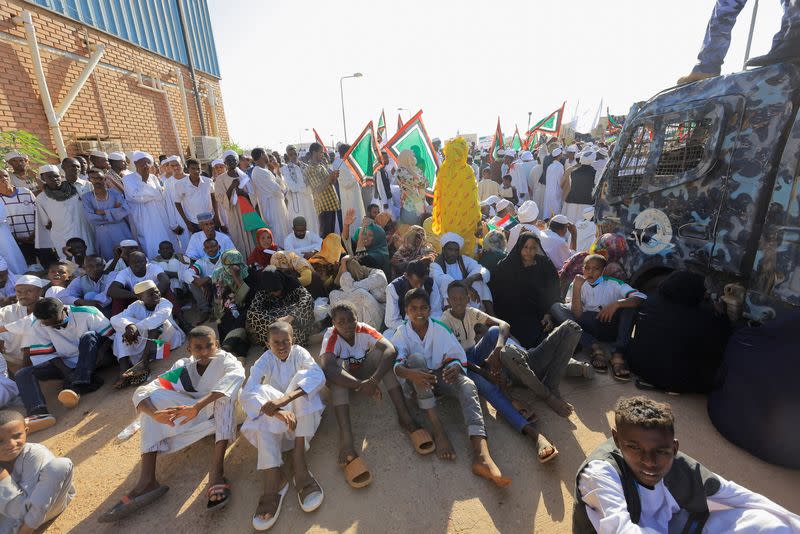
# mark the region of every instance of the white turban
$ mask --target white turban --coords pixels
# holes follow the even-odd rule
[[[570,222],[568,218],[565,215],[561,214],[557,214],[550,219],[550,223],[554,223],[566,225]]]
[[[583,165],[590,165],[596,160],[596,155],[594,151],[584,151],[580,156],[580,163]]]
[[[60,171],[58,166],[51,164],[47,165],[44,165],[40,166],[38,171],[39,175],[50,172],[54,172],[60,175]]]
[[[16,280],[14,286],[23,285],[30,285],[41,288],[46,284],[46,281],[36,276],[30,275],[20,275]]]
[[[155,161],[154,160],[152,156],[146,152],[140,151],[134,151],[131,158],[134,163],[135,163],[142,159],[148,159],[151,164]]]
[[[215,166],[220,165],[224,165],[224,161],[221,159],[216,159],[211,162],[212,169]]]
[[[501,199],[499,196],[495,195],[491,195],[482,201],[480,203],[481,206],[488,206],[493,205],[500,201]]]
[[[533,223],[537,218],[539,214],[539,210],[538,206],[535,202],[531,200],[527,200],[522,204],[518,210],[517,215],[518,218],[521,223]]]
[[[462,236],[453,232],[447,232],[440,237],[440,243],[443,248],[447,244],[452,242],[456,243],[459,247],[463,247],[464,243],[464,240]]]
[[[566,150],[567,153],[576,153],[578,152],[578,148],[577,145],[573,144],[571,145],[569,145]]]
[[[148,279],[135,284],[134,289],[134,294],[138,295],[143,293],[151,289],[157,288],[156,284],[151,280]]]
[[[498,212],[503,210],[511,206],[512,205],[510,201],[506,199],[501,199],[501,200],[497,202],[495,206],[495,210]]]
[[[119,161],[125,161],[125,154],[122,152],[113,152],[108,155],[108,159],[110,160]]]
[[[552,156],[555,158],[559,157],[562,153],[563,152],[561,147],[556,147],[552,152]]]
[[[529,162],[534,160],[533,156],[531,152],[526,150],[521,153],[521,160],[524,162]]]
[[[108,159],[108,154],[103,151],[95,150],[90,152],[90,156],[98,158],[103,158]]]
[[[121,241],[119,246],[122,247],[137,247],[139,246],[138,242],[132,239],[126,239]]]
[[[26,155],[21,153],[17,151],[12,151],[5,154],[4,159],[7,161],[11,159],[18,158],[23,158],[27,157]]]
[[[182,161],[180,157],[181,156],[173,155],[166,158],[162,162],[162,164],[164,164],[172,162],[176,162],[182,165]]]
[[[233,150],[226,150],[222,155],[223,162],[229,156],[234,156],[237,160],[238,162],[239,157],[237,153]]]

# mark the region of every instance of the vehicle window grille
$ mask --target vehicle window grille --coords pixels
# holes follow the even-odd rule
[[[640,125],[636,129],[630,139],[629,143],[622,154],[616,175],[610,180],[608,192],[610,196],[625,196],[636,192],[641,186],[653,139],[653,131],[651,125]]]
[[[689,120],[666,123],[663,148],[656,166],[655,176],[671,176],[689,171],[697,167],[703,159],[706,147],[711,136],[711,118],[697,120]]]

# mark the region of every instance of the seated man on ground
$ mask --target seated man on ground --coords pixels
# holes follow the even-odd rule
[[[533,424],[537,418],[534,412],[508,397],[504,391],[505,380],[502,375],[500,361],[502,352],[510,335],[510,325],[506,322],[488,315],[474,307],[468,306],[469,299],[466,288],[461,281],[453,281],[448,288],[450,308],[442,314],[440,321],[450,329],[465,351],[467,360],[467,376],[474,382],[479,394],[483,396],[515,429],[529,437],[537,445],[539,461],[543,464],[559,454],[551,443],[534,428]],[[480,340],[476,341],[478,329],[485,330]]]
[[[573,513],[573,532],[580,534],[595,532],[699,532],[718,533],[749,532],[800,532],[800,517],[766,498],[717,475],[692,458],[678,451],[679,444],[675,436],[675,420],[669,404],[657,402],[645,397],[620,398],[615,407],[615,423],[611,438],[591,452],[578,470]]]
[[[84,274],[73,279],[64,291],[60,293],[58,298],[67,305],[84,306],[92,306],[98,309],[106,315],[110,314],[111,299],[107,294],[108,288],[117,276],[113,273],[104,273],[104,262],[102,258],[96,255],[89,255],[84,259],[83,266]]]
[[[159,245],[159,254],[153,258],[152,263],[162,268],[164,272],[170,280],[170,289],[177,299],[185,295],[186,288],[182,280],[182,275],[187,266],[175,253],[172,241],[162,241]]]
[[[540,245],[558,271],[561,269],[572,254],[574,254],[577,244],[577,230],[574,224],[572,224],[566,216],[562,214],[557,214],[551,218],[548,224],[548,228],[540,232]],[[570,235],[570,244],[566,240],[568,232]]]
[[[47,447],[41,444],[27,442],[28,428],[21,414],[12,410],[0,410],[0,477],[0,532],[9,533],[30,534],[39,531],[41,527],[61,514],[73,499],[76,493],[72,484],[73,464],[68,458],[55,457]]]
[[[307,230],[307,222],[304,217],[298,216],[293,219],[292,224],[292,232],[285,239],[285,250],[288,252],[293,252],[308,259],[321,250],[322,244],[322,238],[314,232]]]
[[[200,229],[201,230],[191,235],[186,251],[186,255],[193,259],[197,259],[203,256],[204,252],[203,244],[206,239],[216,239],[220,246],[220,249],[224,252],[228,250],[235,250],[236,247],[230,237],[226,234],[216,230],[213,213],[203,213],[197,216]]]
[[[204,243],[205,256],[198,259],[182,272],[182,280],[190,290],[197,308],[199,315],[195,321],[195,325],[201,324],[208,320],[211,313],[211,304],[214,298],[215,288],[212,278],[212,274],[218,265],[221,257],[221,251],[217,239],[207,239]]]
[[[396,330],[391,340],[397,351],[397,360],[394,366],[395,376],[402,380],[405,395],[410,398],[415,392],[419,408],[423,410],[433,432],[437,456],[445,460],[455,460],[456,456],[439,416],[435,394],[445,395],[456,398],[460,404],[473,452],[472,473],[487,479],[500,487],[511,485],[511,479],[503,475],[491,457],[487,442],[483,416],[477,390],[473,381],[468,378],[464,369],[466,357],[463,349],[448,328],[438,321],[430,318],[430,298],[424,289],[417,288],[409,291],[405,296],[406,315],[410,318]]]
[[[339,427],[340,443],[338,462],[344,469],[347,481],[353,488],[361,488],[371,483],[372,477],[365,461],[356,453],[350,418],[350,391],[379,400],[383,397],[379,386],[382,382],[394,406],[400,425],[410,436],[416,451],[423,455],[431,453],[435,450],[434,442],[426,430],[419,427],[411,417],[399,383],[391,368],[397,356],[393,345],[378,332],[367,324],[358,322],[356,309],[347,301],[332,306],[329,312],[333,325],[325,333],[322,343],[320,357],[331,393],[331,399]]]
[[[34,319],[32,315],[35,305],[40,299],[45,281],[37,276],[29,275],[24,275],[16,278],[15,287],[16,295],[16,302],[0,308],[0,354],[15,370],[26,366],[27,346],[25,339],[30,332]]]
[[[117,389],[144,383],[150,375],[150,359],[162,359],[168,356],[170,350],[179,348],[185,340],[185,335],[172,318],[172,303],[162,297],[155,284],[148,279],[135,285],[134,292],[140,299],[131,304],[122,312],[112,317],[110,321],[115,331],[113,352],[119,361],[120,376],[114,386]]]
[[[136,240],[130,239],[121,240],[119,246],[114,248],[114,255],[112,259],[106,262],[105,271],[106,273],[117,272],[121,271],[128,267],[129,255],[134,252],[142,252],[141,248]]]
[[[263,492],[252,520],[253,528],[259,531],[268,530],[277,520],[283,499],[288,491],[289,479],[281,469],[283,462],[282,454],[291,451],[293,459],[293,482],[298,494],[298,500],[303,511],[312,512],[322,504],[324,492],[307,467],[306,453],[320,423],[325,406],[319,395],[325,383],[325,375],[307,350],[293,343],[293,329],[289,323],[278,321],[269,325],[268,349],[254,364],[240,396],[240,401],[248,417],[242,427],[242,433],[258,450],[257,470],[265,472]]]
[[[591,365],[599,372],[607,372],[610,363],[615,379],[623,381],[630,381],[630,372],[624,359],[634,325],[636,310],[646,299],[646,295],[622,281],[602,275],[606,262],[605,257],[593,253],[584,259],[583,275],[577,275],[567,292],[564,304],[556,303],[551,307],[551,315],[557,324],[569,319],[574,320],[582,329],[581,344],[584,348],[591,347],[592,354]],[[610,362],[599,341],[614,341]]]
[[[387,329],[386,336],[391,337],[390,332],[402,325],[406,318],[404,298],[409,289],[422,288],[429,294],[431,303],[431,317],[438,318],[442,313],[441,294],[435,281],[429,274],[430,261],[423,259],[410,261],[406,267],[404,274],[391,282],[386,289],[386,304],[384,322]]]
[[[15,378],[28,416],[50,416],[39,382],[43,380],[63,380],[63,387],[57,398],[65,407],[72,408],[78,405],[80,396],[96,391],[104,382],[94,374],[96,369],[110,364],[112,359],[110,338],[114,331],[108,319],[94,307],[65,306],[58,298],[44,298],[35,303],[33,312],[34,320],[25,341],[29,348],[30,365],[18,371]]]
[[[209,486],[206,492],[208,509],[218,509],[227,504],[231,494],[230,486],[224,476],[224,458],[227,447],[235,439],[236,431],[235,404],[239,390],[245,378],[244,368],[235,356],[218,348],[216,333],[209,327],[199,326],[189,331],[187,347],[189,355],[176,361],[173,367],[148,384],[140,386],[133,395],[133,401],[141,422],[141,468],[138,483],[121,501],[99,518],[99,522],[114,522],[157,500],[167,491],[168,487],[160,484],[156,477],[156,462],[159,454],[176,452],[211,434],[215,434],[215,443],[209,469]]]
[[[492,295],[487,284],[490,279],[490,273],[471,257],[462,254],[461,248],[465,240],[457,233],[449,232],[441,236],[442,252],[431,265],[430,272],[437,284],[442,298],[443,308],[447,308],[447,288],[452,281],[462,281],[468,289],[471,305],[485,311],[491,315],[493,311]]]

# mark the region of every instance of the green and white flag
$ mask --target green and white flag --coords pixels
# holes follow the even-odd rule
[[[170,370],[158,376],[158,383],[165,389],[181,392],[196,392],[186,367],[181,366]]]
[[[515,127],[515,132],[513,137],[511,141],[510,147],[516,151],[519,151],[522,147],[522,140],[519,132],[518,127]]]
[[[356,177],[360,185],[363,185],[364,180],[368,178],[372,178],[375,174],[384,164],[381,158],[379,148],[377,144],[372,121],[370,121],[343,157],[344,161],[352,171]]]
[[[400,153],[405,150],[411,150],[415,156],[417,166],[428,181],[429,187],[433,187],[439,166],[439,160],[421,118],[422,109],[402,126],[395,135],[386,143],[385,148],[392,158],[397,161]]]
[[[377,142],[380,143],[387,139],[387,134],[385,116],[383,109],[379,118],[378,123],[376,130]]]
[[[537,131],[553,135],[557,137],[559,135],[562,123],[565,101],[561,107],[536,123],[528,130],[527,134],[528,136]]]
[[[505,148],[503,138],[499,116],[498,119],[496,129],[489,152],[489,163],[494,162],[498,157],[497,152],[501,149]]]

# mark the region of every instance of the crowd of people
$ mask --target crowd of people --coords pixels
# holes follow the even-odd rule
[[[282,154],[257,148],[242,154],[229,150],[208,165],[175,155],[156,159],[146,152],[94,152],[31,170],[26,154],[5,154],[11,171],[0,170],[0,444],[15,443],[0,450],[0,514],[12,531],[31,532],[63,511],[72,499],[72,464],[40,445],[26,444],[27,434],[57,425],[39,383],[53,379],[64,382],[56,400],[70,409],[105,384],[96,371],[116,366],[115,389],[135,388],[132,399],[141,420],[141,471],[137,484],[99,520],[114,522],[157,500],[168,490],[156,477],[157,458],[213,434],[215,440],[207,492],[209,510],[226,506],[234,486],[224,475],[225,452],[238,431],[258,450],[257,469],[263,473],[263,493],[251,520],[256,531],[274,526],[290,486],[283,455],[292,455],[292,479],[302,511],[313,512],[324,502],[324,490],[308,469],[306,455],[326,409],[320,392],[327,386],[341,439],[336,459],[353,488],[369,486],[375,474],[355,444],[350,421],[350,395],[380,398],[385,391],[415,452],[453,462],[456,456],[437,407],[437,396],[451,396],[459,403],[472,451],[472,473],[504,488],[512,479],[491,457],[481,398],[531,444],[540,463],[552,461],[559,451],[537,426],[536,408],[514,395],[522,387],[559,416],[569,417],[575,410],[559,389],[565,377],[591,381],[597,371],[628,382],[633,364],[643,387],[674,391],[707,391],[730,328],[704,301],[703,277],[683,272],[666,279],[656,299],[628,285],[625,269],[626,239],[594,221],[593,198],[611,147],[552,139],[528,151],[487,154],[458,139],[434,144],[441,166],[431,189],[409,149],[394,161],[384,152],[385,165],[370,180],[361,181],[343,161],[347,144],[329,154],[316,142],[302,158],[291,145]],[[639,397],[619,403],[613,440],[594,452],[578,472],[575,516],[585,531],[617,531],[633,523],[664,531],[674,513],[688,511],[683,520],[726,526],[738,532],[757,524],[800,531],[800,517],[708,471],[678,452],[670,408]],[[682,349],[703,352],[696,359],[682,358],[677,375],[669,363],[675,342],[657,326],[665,319],[674,333],[688,320],[695,325],[680,341]],[[729,507],[725,515],[708,514],[707,501],[684,497],[704,482],[707,493]],[[151,381],[151,364],[183,345],[187,354]],[[255,345],[265,350],[246,371],[247,355]],[[312,335],[323,333],[319,355],[310,354]],[[671,477],[673,460],[685,476]],[[657,350],[660,364],[645,356]]]

